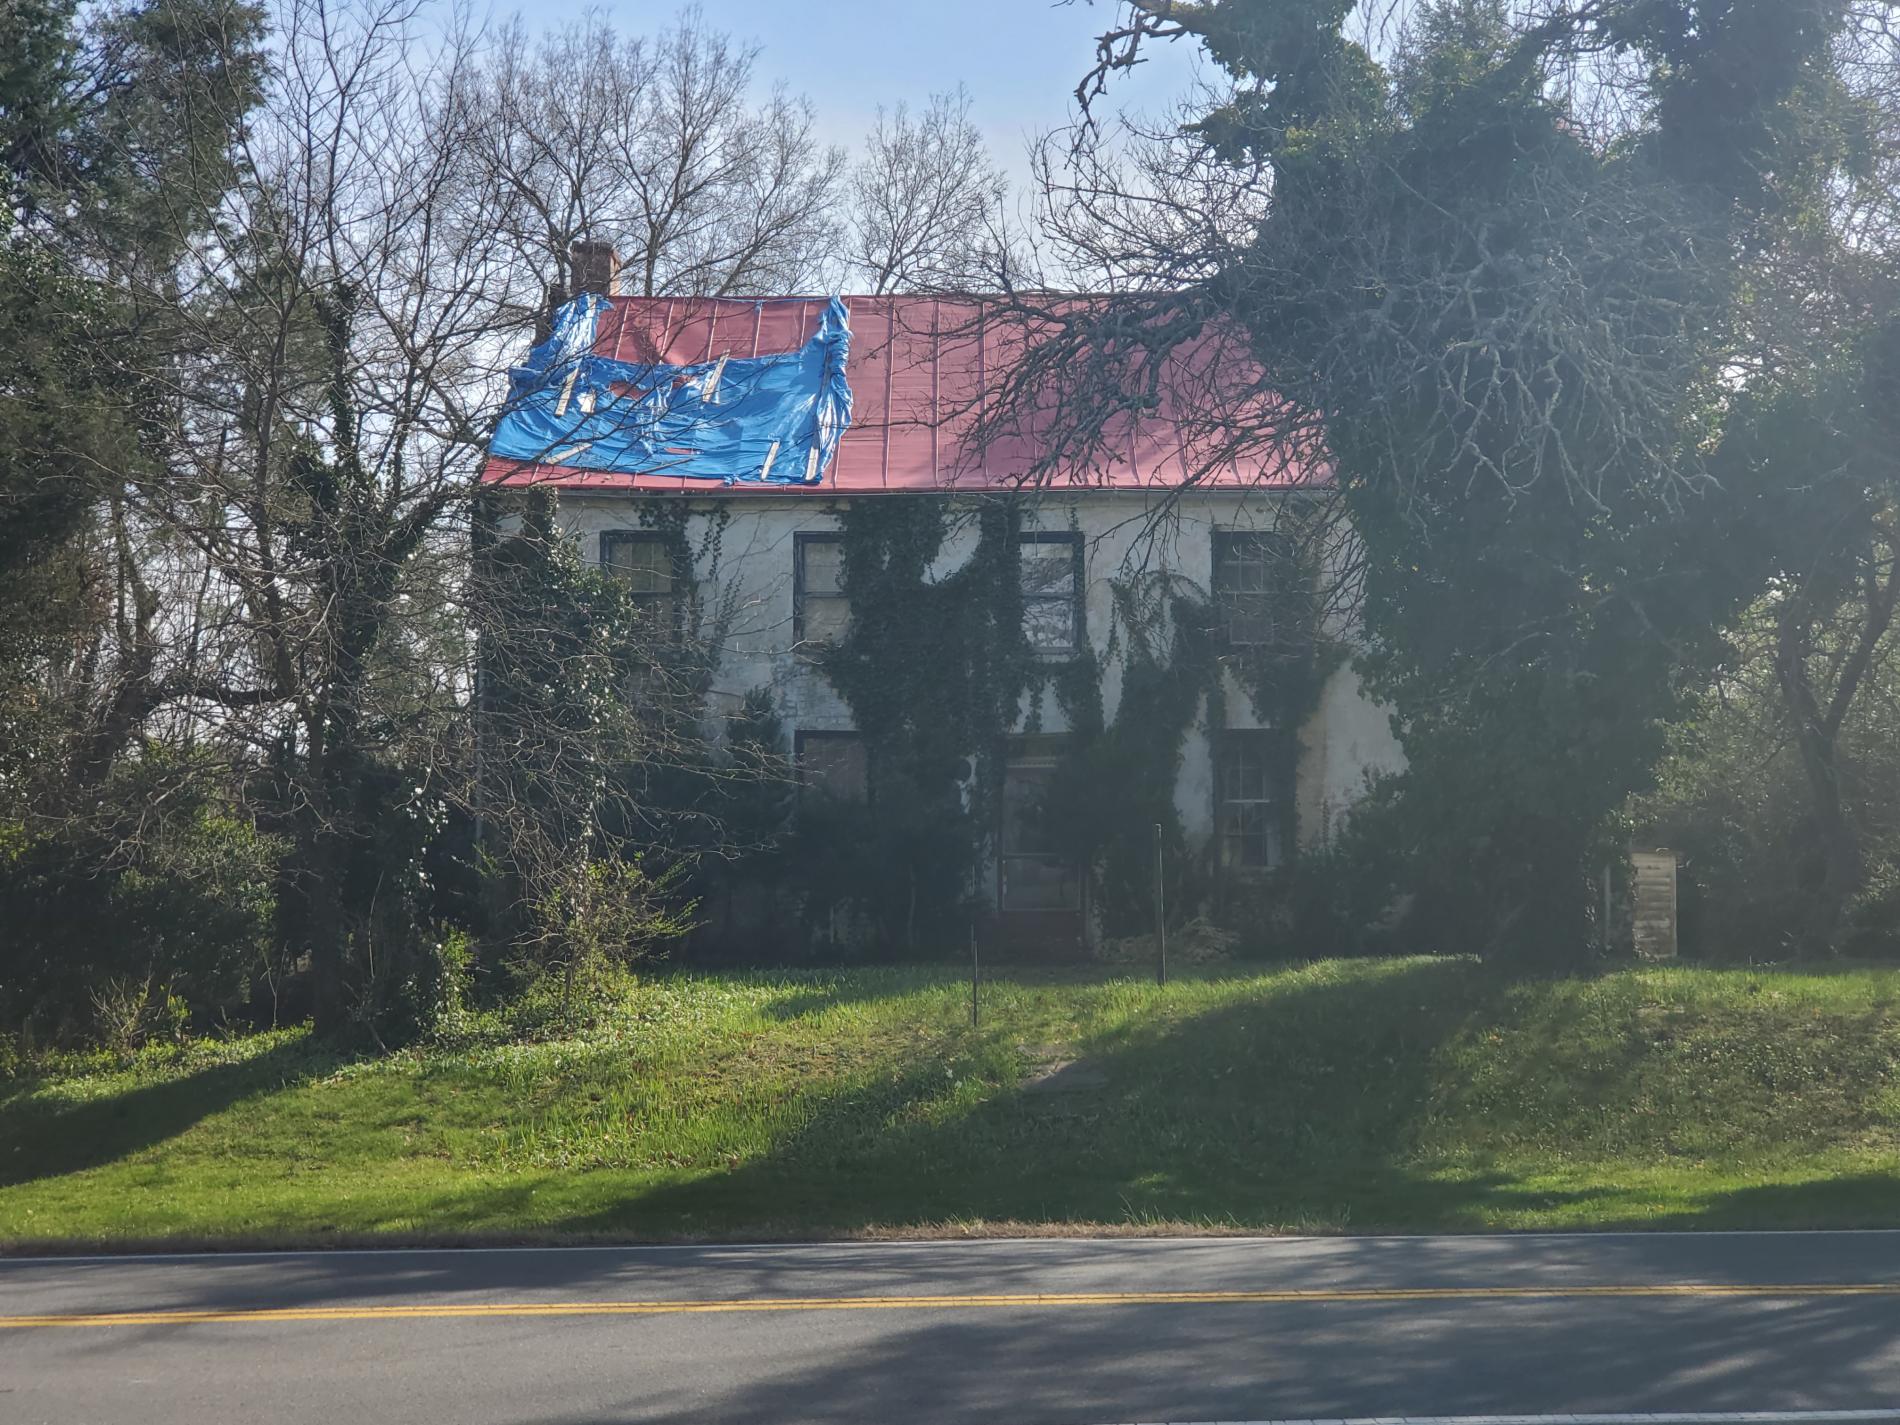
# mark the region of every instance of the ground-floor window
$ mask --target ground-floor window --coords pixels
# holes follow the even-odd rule
[[[1274,730],[1231,730],[1222,734],[1218,746],[1216,822],[1222,867],[1235,870],[1268,870],[1283,864],[1290,819],[1293,759],[1287,733]]]

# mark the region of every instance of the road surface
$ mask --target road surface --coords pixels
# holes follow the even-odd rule
[[[1010,1425],[1103,1425],[1112,1422],[1668,1414],[1710,1419],[1900,1421],[1900,1232],[1229,1240],[1043,1241],[412,1252],[0,1260],[0,1421],[7,1425],[196,1425],[231,1420],[347,1425],[443,1421],[466,1425],[672,1420],[703,1422],[1006,1422]]]

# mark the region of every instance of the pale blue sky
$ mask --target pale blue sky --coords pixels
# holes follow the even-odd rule
[[[1045,0],[702,0],[701,11],[709,25],[762,45],[757,74],[767,84],[780,79],[814,101],[823,138],[856,149],[878,108],[964,84],[972,96],[972,115],[987,133],[996,160],[1017,180],[1025,174],[1024,152],[1029,135],[1068,124],[1076,84],[1092,62],[1094,36],[1114,21],[1118,6],[1106,0],[1053,4]],[[1199,66],[1193,49],[1179,42],[1158,52],[1154,60],[1116,83],[1117,104],[1135,112],[1159,113],[1192,87]],[[668,25],[683,7],[644,0],[557,0],[523,8],[531,23],[561,19],[598,7],[632,31],[655,31]],[[496,0],[496,11],[506,13],[508,0]]]

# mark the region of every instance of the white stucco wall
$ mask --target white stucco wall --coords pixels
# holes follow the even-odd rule
[[[844,731],[853,727],[849,709],[819,670],[793,650],[794,535],[838,528],[838,501],[748,491],[695,501],[687,535],[697,548],[714,498],[730,510],[716,571],[700,568],[734,599],[734,618],[714,683],[712,718],[721,721],[753,687],[770,687],[787,731]],[[1163,492],[1045,492],[1024,521],[1025,531],[1080,532],[1084,542],[1087,635],[1099,655],[1105,648],[1113,619],[1111,581],[1136,569],[1165,569],[1206,590],[1210,581],[1215,530],[1271,529],[1289,502],[1309,497],[1258,492],[1192,492],[1170,500]],[[1385,711],[1367,701],[1351,668],[1343,666],[1330,675],[1316,711],[1301,730],[1296,795],[1301,842],[1310,845],[1327,839],[1363,791],[1368,775],[1402,763]],[[1211,836],[1214,822],[1213,756],[1206,722],[1197,720],[1185,743],[1175,802],[1190,838]],[[632,496],[570,493],[561,499],[560,518],[590,560],[598,560],[603,532],[642,529]],[[967,559],[977,540],[973,522],[958,521],[933,572],[942,576]],[[1120,693],[1120,667],[1112,662],[1104,668],[1104,713],[1112,721]],[[1249,700],[1242,694],[1226,699],[1232,728],[1256,726]],[[1048,696],[1041,711],[1044,732],[1066,731],[1061,711]]]

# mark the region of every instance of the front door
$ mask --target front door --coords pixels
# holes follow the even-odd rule
[[[1073,955],[1083,944],[1082,875],[1076,860],[1062,851],[1049,814],[1048,799],[1067,740],[1059,737],[1025,737],[1012,742],[1003,780],[998,862],[1000,929],[1006,947],[1028,954]]]

